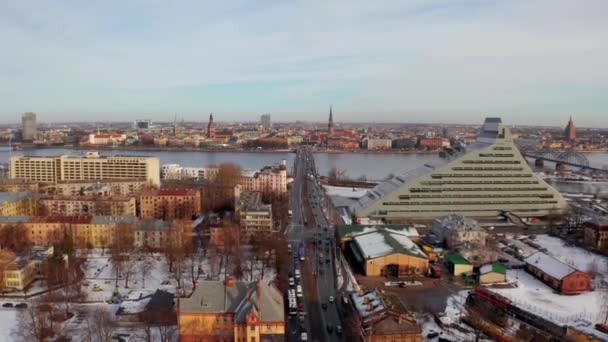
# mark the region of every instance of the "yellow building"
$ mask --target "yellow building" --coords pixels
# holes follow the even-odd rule
[[[136,201],[135,197],[114,196],[110,197],[86,196],[47,196],[40,198],[38,202],[41,210],[41,214],[52,216],[80,216],[85,215],[132,216],[136,216]]]
[[[284,160],[280,166],[267,166],[258,171],[245,171],[242,176],[240,181],[243,191],[256,191],[266,193],[287,193],[287,174],[285,161]]]
[[[34,215],[37,213],[36,195],[28,191],[24,191],[20,192],[0,192],[0,216],[11,216]]]
[[[191,219],[201,213],[201,196],[199,190],[189,189],[149,189],[142,192],[140,198],[140,218],[169,220],[178,219]]]
[[[376,229],[364,229],[359,232],[354,232],[350,234],[352,240],[348,245],[355,259],[362,267],[367,276],[389,276],[402,277],[415,274],[418,275],[426,274],[428,267],[428,257],[409,237],[408,230],[399,230],[387,228],[378,228]]]
[[[479,280],[480,284],[485,284],[502,283],[506,282],[506,269],[504,265],[499,262],[494,262],[494,263],[484,265],[484,266],[480,267],[480,271]]]
[[[192,241],[192,220],[176,220],[172,222],[150,219],[145,219],[138,222],[133,228],[134,242],[134,247],[157,250],[172,244],[175,246],[185,246],[185,244]]]
[[[458,254],[454,254],[446,256],[446,261],[453,275],[462,275],[471,274],[473,271],[473,265],[465,259],[462,255]]]
[[[85,180],[146,179],[151,186],[160,186],[160,165],[158,157],[129,156],[120,156],[104,157],[95,152],[88,152],[85,157],[67,156],[68,155],[47,157],[35,156],[10,156],[10,178],[26,179],[43,183],[56,183],[62,181],[80,181]]]
[[[43,247],[33,248],[31,252],[27,255],[17,256],[11,252],[3,251],[0,256],[0,267],[3,274],[4,289],[11,289],[21,291],[26,288],[35,280],[44,278],[43,263],[47,258],[53,254],[53,246],[49,247]]]
[[[179,298],[177,312],[178,316],[179,338],[181,342],[210,341],[260,342],[266,339],[274,341],[283,340],[285,333],[285,322],[283,300],[282,294],[275,288],[262,281],[252,282],[235,282],[228,276],[226,282],[220,281],[202,281],[189,298]]]

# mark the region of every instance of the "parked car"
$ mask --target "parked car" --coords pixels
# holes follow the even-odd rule
[[[15,308],[24,309],[28,307],[29,306],[25,303],[18,303],[20,304],[16,304],[15,307]]]
[[[9,308],[13,307],[13,304],[11,303],[4,303],[2,306],[2,307]]]
[[[342,333],[342,329],[341,325],[337,325],[336,328],[336,333],[339,335],[343,334]]]

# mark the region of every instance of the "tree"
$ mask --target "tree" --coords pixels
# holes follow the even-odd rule
[[[147,255],[142,255],[142,260],[139,264],[139,270],[141,274],[142,280],[142,285],[144,289],[146,287],[145,282],[146,278],[149,274],[154,268],[154,261]]]
[[[347,180],[346,174],[346,170],[341,170],[334,166],[330,170],[328,176],[328,182],[331,184],[339,183],[343,181]]]
[[[128,224],[116,224],[111,249],[112,258],[111,259],[112,265],[115,272],[115,286],[118,287],[118,280],[120,276],[129,265],[133,246],[133,227]],[[128,274],[125,277],[125,287],[128,287]],[[130,268],[128,273],[133,270]]]
[[[0,229],[0,247],[3,249],[8,249],[18,254],[28,252],[32,245],[27,235],[27,231],[24,225],[20,224],[15,225],[7,225]]]
[[[55,305],[51,303],[47,303],[33,302],[25,309],[19,311],[17,315],[17,324],[12,334],[19,341],[30,342],[37,342],[46,340],[57,335],[60,331],[60,325],[55,325],[54,322],[57,310]]]

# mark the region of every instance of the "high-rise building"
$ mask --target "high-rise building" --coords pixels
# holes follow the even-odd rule
[[[435,218],[451,214],[458,214],[475,218],[495,218],[499,215],[514,215],[521,218],[545,218],[550,215],[566,212],[568,205],[559,192],[534,174],[514,143],[509,129],[501,123],[500,118],[488,118],[483,125],[477,142],[467,146],[465,154],[433,164],[429,163],[417,169],[395,176],[371,189],[350,207],[351,212],[355,212],[358,217],[382,220],[393,223],[406,222],[413,220],[430,221]]]
[[[160,187],[160,165],[158,157],[129,156],[122,156],[102,157],[96,152],[88,152],[85,157],[69,156],[65,155],[44,157],[40,156],[10,156],[10,177],[15,178],[31,180],[43,183],[58,183],[62,181],[77,181],[88,180],[92,181],[107,180],[145,180],[151,185]]]
[[[216,132],[216,125],[213,120],[213,116],[211,112],[209,119],[209,121],[207,129],[207,136],[210,140],[211,139],[215,138]]]
[[[565,129],[565,140],[571,142],[575,141],[576,139],[576,129],[573,120],[571,115],[568,123]]]
[[[37,134],[36,114],[31,112],[27,112],[22,115],[22,140],[27,141],[32,141],[36,140]]]
[[[261,117],[260,122],[261,120],[261,124],[264,130],[267,131],[271,130],[272,126],[271,119],[271,115],[269,114],[262,114]]]
[[[331,136],[334,134],[334,125],[333,118],[332,107],[330,106],[329,118],[328,127],[328,135]]]

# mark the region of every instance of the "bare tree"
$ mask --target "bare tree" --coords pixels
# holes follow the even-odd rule
[[[154,262],[151,258],[151,257],[147,255],[143,255],[142,257],[142,261],[138,264],[140,273],[141,273],[142,282],[142,286],[145,288],[146,287],[145,282],[147,276],[154,268],[155,263]]]
[[[22,253],[27,252],[31,249],[32,244],[28,238],[27,233],[25,226],[21,224],[15,225],[7,225],[0,229],[0,248],[4,249],[8,249],[16,253]]]
[[[115,275],[115,286],[118,287],[118,281],[121,275],[125,270],[127,263],[130,263],[131,254],[133,247],[133,227],[128,224],[118,224],[115,228],[114,236],[111,247],[111,252],[112,256],[111,260]],[[128,275],[125,278],[125,287],[128,287]]]

